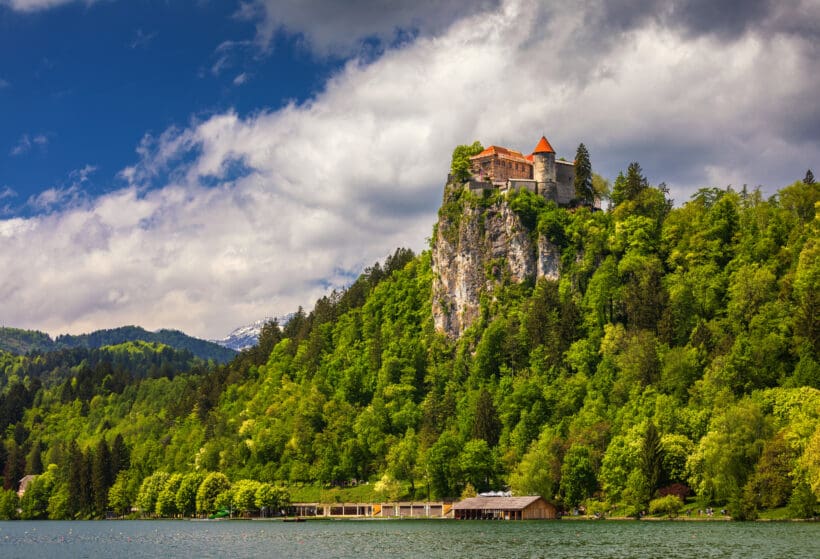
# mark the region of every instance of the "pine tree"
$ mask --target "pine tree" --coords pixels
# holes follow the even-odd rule
[[[648,488],[651,495],[659,486],[662,476],[663,451],[661,446],[660,437],[657,428],[651,420],[647,426],[641,458],[643,473],[648,483]]]
[[[592,170],[588,150],[582,142],[577,149],[575,161],[574,165],[575,175],[574,183],[576,199],[585,204],[592,205],[594,201],[595,194],[592,181]]]
[[[26,460],[26,473],[35,475],[43,473],[43,468],[41,452],[41,446],[39,441],[36,441],[33,445]]]
[[[106,441],[103,437],[98,444],[92,458],[92,473],[91,477],[94,508],[97,515],[103,515],[107,507],[108,499],[108,492],[113,482],[111,453]]]
[[[123,470],[127,470],[130,466],[130,453],[121,434],[117,434],[112,444],[111,453],[112,479],[116,479],[116,474]]]
[[[472,435],[474,439],[483,439],[491,446],[495,446],[498,442],[501,426],[493,401],[492,396],[486,388],[482,388],[476,400],[475,416],[472,431]]]
[[[10,489],[16,491],[20,480],[24,476],[25,460],[25,456],[21,447],[12,439],[7,442],[7,452],[6,459],[3,471],[3,485],[4,489]]]
[[[638,162],[632,162],[628,167],[626,176],[620,173],[615,182],[613,187],[612,200],[615,206],[617,206],[626,201],[635,200],[643,191],[649,187],[648,181],[642,173],[642,168]]]
[[[68,471],[68,491],[69,497],[68,510],[71,516],[75,518],[86,517],[91,511],[93,504],[92,481],[92,458],[91,453],[83,452],[74,440],[69,446]]]

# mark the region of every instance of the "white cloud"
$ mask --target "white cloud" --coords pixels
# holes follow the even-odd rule
[[[579,9],[548,12],[535,0],[508,0],[496,14],[465,17],[438,34],[427,34],[372,61],[350,60],[310,102],[242,117],[231,111],[144,138],[137,150],[138,162],[120,172],[129,187],[44,215],[0,222],[0,298],[7,323],[62,332],[137,323],[149,328],[174,327],[205,337],[218,337],[261,316],[286,314],[300,304],[308,306],[331,285],[345,284],[347,275],[402,246],[422,249],[434,223],[453,145],[479,140],[529,151],[544,132],[560,155],[571,158],[579,141],[590,147],[593,167],[610,178],[637,158],[652,182],[667,181],[680,202],[699,186],[748,183],[773,189],[801,177],[807,167],[819,168],[817,131],[797,136],[791,123],[814,119],[820,75],[806,39],[788,33],[764,38],[750,30],[728,39],[712,34],[693,37],[655,21],[623,30],[614,40],[585,41],[590,13]]]
[[[242,5],[236,17],[257,20],[257,41],[264,46],[268,45],[278,31],[302,35],[307,46],[319,55],[345,56],[357,53],[362,46],[362,40],[372,39],[385,43],[401,40],[407,34],[433,35],[444,30],[455,21],[469,15],[486,10],[499,4],[498,0],[416,0],[412,2],[385,2],[381,0],[350,0],[343,2],[332,0],[251,0]]]
[[[22,12],[34,12],[43,10],[74,2],[81,1],[86,4],[91,4],[98,0],[1,0],[0,4],[8,5],[10,7],[14,10]]]
[[[28,134],[23,134],[14,147],[10,150],[10,155],[15,156],[19,156],[29,152],[32,148],[36,147],[45,148],[48,143],[48,137],[44,134],[38,134],[31,136]]]
[[[87,197],[83,189],[84,184],[88,182],[90,175],[96,171],[98,167],[91,165],[87,165],[80,169],[74,170],[69,173],[69,184],[52,187],[41,192],[38,195],[30,197],[26,204],[37,212],[49,212],[59,208],[63,210],[86,202]]]
[[[249,78],[248,74],[244,72],[242,72],[233,79],[233,84],[237,86],[241,85],[245,83],[246,83]]]
[[[141,48],[146,46],[156,37],[157,33],[153,32],[147,33],[141,28],[137,28],[134,33],[134,37],[129,44],[130,48],[133,49]]]

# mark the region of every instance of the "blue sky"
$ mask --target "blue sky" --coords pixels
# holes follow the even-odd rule
[[[202,118],[231,109],[243,116],[263,108],[276,109],[291,100],[301,102],[321,89],[325,78],[339,66],[339,59],[318,58],[297,44],[295,37],[282,34],[263,48],[254,43],[255,22],[235,17],[239,7],[233,2],[174,2],[141,0],[132,2],[68,3],[51,9],[22,14],[0,7],[0,77],[5,85],[0,90],[0,149],[2,153],[2,182],[17,194],[5,199],[6,213],[28,215],[38,210],[25,203],[47,188],[73,183],[72,173],[89,165],[96,168],[83,180],[83,192],[91,196],[117,188],[116,173],[135,159],[135,148],[146,133],[158,134],[172,126],[186,125],[191,118]]]
[[[759,186],[767,195],[820,167],[820,4],[813,0],[712,2],[700,0],[578,1],[568,10],[565,3],[533,0],[419,0],[412,2],[301,0],[184,1],[122,0],[0,0],[0,270],[0,324],[71,334],[125,324],[177,328],[202,337],[220,337],[238,325],[308,307],[330,288],[344,286],[363,268],[402,246],[423,250],[435,219],[452,146],[477,140],[530,152],[542,133],[569,160],[582,140],[590,150],[594,170],[611,179],[637,159],[652,183],[666,182],[678,204],[703,186]]]

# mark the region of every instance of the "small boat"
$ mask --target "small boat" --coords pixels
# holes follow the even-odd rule
[[[292,517],[290,518],[285,518],[284,517],[283,522],[303,522],[307,521],[303,518],[299,517]]]

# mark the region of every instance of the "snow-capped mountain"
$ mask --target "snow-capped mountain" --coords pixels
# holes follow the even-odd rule
[[[211,341],[222,346],[239,351],[253,346],[257,344],[258,338],[262,328],[265,323],[271,319],[266,318],[254,322],[251,324],[239,327],[233,330],[229,335],[224,338]]]
[[[263,326],[267,322],[273,319],[271,316],[266,318],[256,321],[251,324],[239,327],[232,331],[229,335],[224,338],[210,341],[222,346],[239,351],[256,345]],[[290,320],[294,313],[290,313],[277,319],[281,328]]]

